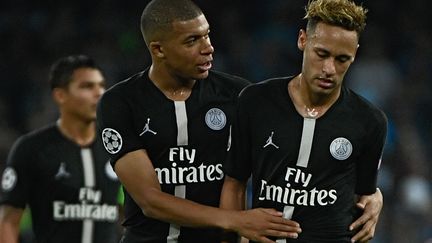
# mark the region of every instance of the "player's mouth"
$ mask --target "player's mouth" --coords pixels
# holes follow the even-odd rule
[[[211,61],[210,61],[203,63],[199,65],[198,64],[198,68],[201,72],[205,72],[211,69],[212,65]]]
[[[325,78],[317,78],[316,80],[318,81],[318,85],[320,88],[327,89],[333,88],[335,84],[333,80]]]

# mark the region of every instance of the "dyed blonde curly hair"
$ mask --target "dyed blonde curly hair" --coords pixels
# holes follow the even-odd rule
[[[356,5],[353,1],[349,0],[310,0],[305,9],[307,14],[303,17],[308,20],[307,26],[307,30],[314,30],[316,26],[319,22],[323,22],[327,24],[338,26],[351,31],[356,31],[358,35],[363,31],[366,25],[366,13],[369,11],[360,5]]]

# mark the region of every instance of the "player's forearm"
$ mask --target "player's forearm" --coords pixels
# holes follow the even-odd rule
[[[5,223],[1,222],[0,223],[0,243],[18,243],[18,230]]]
[[[235,221],[237,220],[240,215],[233,215],[232,211],[224,210],[214,207],[203,205],[189,200],[176,197],[158,190],[154,190],[145,193],[151,193],[151,195],[147,195],[145,200],[139,200],[139,204],[144,214],[149,217],[183,226],[194,227],[216,227],[228,230],[233,230]]]
[[[151,193],[147,188],[144,193],[147,198],[143,201],[135,199],[147,216],[178,225],[192,227],[217,227],[225,230],[238,232],[238,234],[255,241],[264,241],[269,236],[281,238],[293,237],[296,238],[301,230],[298,223],[288,220],[282,218],[282,213],[272,209],[263,209],[259,208],[251,210],[230,210],[202,205],[189,200],[176,197],[156,189],[151,189]]]
[[[243,182],[237,180],[228,176],[226,176],[222,190],[220,202],[220,208],[227,209],[237,210],[241,210],[245,209],[245,196],[246,184]]]
[[[245,207],[245,191],[246,185],[226,175],[222,191],[220,201],[220,208],[224,209],[239,210],[243,210]],[[224,231],[223,235],[223,239],[221,242],[225,243],[234,242],[238,242],[240,238],[239,239],[239,235],[231,230],[232,231]]]
[[[23,209],[16,209],[12,207],[8,206],[1,206],[0,209],[0,243],[18,243],[19,228],[19,224]]]
[[[188,200],[176,197],[162,191],[159,181],[152,163],[149,158],[145,150],[138,150],[127,154],[117,161],[115,168],[117,175],[129,194],[142,210],[146,216],[167,222],[179,225],[193,227],[218,227],[228,229],[234,225],[233,221],[241,219],[241,217],[233,217],[230,212],[214,207],[205,206]]]

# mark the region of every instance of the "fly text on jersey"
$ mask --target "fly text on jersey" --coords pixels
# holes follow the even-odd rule
[[[104,221],[113,222],[117,220],[119,215],[118,209],[117,205],[100,204],[102,197],[102,192],[99,190],[95,190],[91,188],[80,188],[79,195],[79,199],[80,203],[70,204],[63,201],[53,201],[53,213],[54,219],[58,221],[71,220],[78,220],[89,219],[99,221]]]
[[[337,197],[337,191],[334,189],[327,190],[314,188],[308,190],[306,189],[302,189],[300,187],[306,188],[309,184],[312,178],[312,174],[304,172],[301,169],[288,167],[285,177],[286,185],[285,187],[274,185],[269,185],[266,180],[261,180],[261,185],[258,199],[262,201],[266,200],[268,201],[272,201],[289,205],[314,206],[323,206],[336,203]],[[292,185],[297,185],[300,189],[292,188]]]
[[[167,168],[155,168],[160,184],[174,184],[195,183],[199,183],[218,180],[222,180],[224,176],[221,163],[217,164],[213,164],[195,163],[196,149],[190,149],[182,147],[173,147],[175,148],[170,148],[168,157],[171,167]],[[183,166],[184,164],[189,166]]]
[[[191,164],[193,163],[195,159],[196,149],[189,149],[181,147],[177,147],[173,148],[170,148],[169,155],[169,161],[173,162],[174,161],[189,161],[187,162]]]

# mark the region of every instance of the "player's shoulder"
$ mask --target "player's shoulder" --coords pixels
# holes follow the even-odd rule
[[[121,94],[123,95],[135,90],[141,85],[144,83],[142,81],[146,75],[147,70],[143,71],[139,72],[115,84],[109,88],[104,92],[103,96],[105,96],[117,94]]]
[[[104,107],[108,107],[114,104],[120,104],[127,101],[129,99],[133,99],[133,97],[139,96],[138,90],[142,90],[143,86],[147,82],[144,82],[145,78],[149,76],[146,75],[147,70],[144,70],[133,75],[115,84],[106,90],[100,99],[98,103],[98,109]]]
[[[274,95],[274,91],[277,90],[278,92],[282,90],[286,90],[287,86],[289,82],[293,77],[292,76],[289,76],[285,77],[277,77],[268,79],[252,84],[248,86],[241,92],[240,96],[243,97],[255,97],[265,95],[270,95],[270,96]]]
[[[57,126],[53,123],[54,124],[49,124],[45,126],[34,130],[19,137],[14,144],[13,148],[17,149],[18,148],[26,150],[37,150],[41,147],[46,145],[48,143],[55,143],[55,142],[58,138],[60,133],[59,132]]]
[[[250,81],[242,77],[215,70],[210,70],[209,72],[209,76],[207,77],[207,81],[215,83],[215,84],[228,89],[233,89],[240,90],[250,84]]]
[[[380,124],[386,124],[387,122],[387,118],[384,112],[377,106],[359,94],[352,90],[348,88],[344,87],[343,90],[344,94],[347,98],[349,103],[350,103],[350,106],[355,107],[355,111],[359,114],[360,117],[365,117],[370,121],[374,122],[378,122]]]

